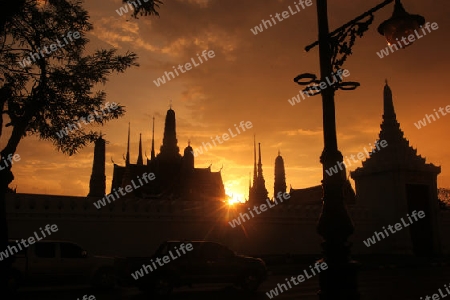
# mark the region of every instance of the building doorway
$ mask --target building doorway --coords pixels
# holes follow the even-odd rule
[[[427,185],[415,184],[406,184],[406,194],[407,198],[408,212],[411,217],[411,211],[425,211],[425,217],[416,221],[412,218],[413,222],[410,226],[410,232],[414,254],[418,256],[429,256],[433,255],[433,240],[432,219],[430,205],[429,188]]]

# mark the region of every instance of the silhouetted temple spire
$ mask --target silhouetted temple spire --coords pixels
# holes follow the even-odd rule
[[[170,108],[167,112],[165,122],[164,132],[163,143],[160,149],[160,154],[158,155],[168,158],[181,157],[179,153],[179,147],[177,146],[176,129],[176,124],[175,111]]]
[[[256,139],[254,134],[254,163],[253,180],[253,185],[254,187],[257,183],[257,169],[256,152]]]
[[[154,132],[155,122],[155,118],[153,117],[152,135],[151,153],[151,160],[154,160],[155,158],[154,142]]]
[[[388,120],[395,120],[396,122],[396,116],[394,108],[392,96],[392,92],[388,84],[387,80],[385,81],[384,92],[384,111],[383,118],[385,121]]]
[[[278,155],[275,160],[275,170],[274,189],[274,193],[273,197],[275,198],[279,191],[280,192],[285,193],[287,188],[286,183],[285,172],[284,161],[281,155],[280,156],[280,151],[278,151]]]
[[[126,161],[126,165],[129,165],[130,163],[130,124],[129,122],[128,131],[128,135],[127,148]]]
[[[267,190],[265,186],[265,181],[263,176],[262,165],[261,147],[259,142],[258,145],[259,149],[259,153],[258,164],[256,162],[256,142],[254,137],[254,171],[253,186],[249,186],[249,204],[257,204],[265,202],[268,194]]]
[[[265,186],[265,181],[263,175],[262,164],[261,147],[259,142],[258,145],[259,156],[258,161],[258,170],[257,181],[255,189],[255,198],[254,198],[256,203],[263,203],[265,202],[268,195],[268,192]]]
[[[261,147],[259,142],[258,144],[258,181],[261,177],[263,179],[262,169],[261,152]]]
[[[372,152],[369,158],[362,162],[362,166],[351,173],[352,178],[354,179],[367,174],[372,174],[377,172],[397,170],[401,169],[410,170],[418,170],[431,172],[437,174],[440,172],[440,168],[431,164],[427,164],[425,159],[417,154],[417,150],[411,147],[408,140],[406,139],[398,121],[397,120],[394,108],[392,92],[386,81],[383,93],[383,119],[380,128],[379,138],[377,142],[377,146],[371,144]]]
[[[251,177],[251,172],[249,172],[249,198],[250,200],[250,195],[252,192]]]
[[[105,195],[106,189],[105,163],[105,146],[106,142],[101,136],[95,141],[94,154],[93,165],[92,170],[89,187],[89,192],[88,197],[102,197]]]
[[[383,120],[381,126],[381,130],[379,136],[380,140],[385,140],[389,143],[399,143],[403,138],[404,134],[400,127],[400,125],[397,120],[393,102],[392,92],[386,80],[383,93]]]
[[[137,165],[143,165],[142,147],[142,134],[140,134],[139,145],[139,150],[138,150],[139,152],[137,160]]]

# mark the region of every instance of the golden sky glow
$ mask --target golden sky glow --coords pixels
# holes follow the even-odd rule
[[[311,6],[255,36],[250,30],[273,14],[282,12],[295,1],[219,0],[171,0],[161,6],[160,17],[133,19],[128,15],[119,16],[116,12],[122,5],[120,0],[89,0],[84,3],[95,29],[87,37],[92,41],[88,50],[117,47],[121,53],[132,51],[138,54],[141,67],[128,70],[125,74],[113,75],[103,88],[107,93],[107,101],[126,105],[126,117],[110,122],[101,129],[107,141],[107,192],[110,188],[113,167],[111,157],[116,163],[123,164],[122,156],[126,150],[127,123],[131,121],[131,162],[137,162],[139,133],[142,133],[144,150],[150,156],[152,115],[156,116],[155,143],[158,153],[162,140],[165,115],[171,99],[176,114],[178,144],[181,154],[190,140],[194,149],[217,135],[221,135],[242,121],[251,121],[254,127],[196,157],[195,167],[207,167],[212,164],[213,172],[221,169],[226,191],[236,202],[248,196],[248,178],[253,169],[253,134],[261,144],[264,175],[269,195],[273,193],[274,161],[279,149],[284,159],[288,187],[301,188],[320,184],[322,173],[319,157],[323,147],[321,96],[310,97],[292,107],[287,101],[299,93],[301,87],[293,82],[293,77],[306,72],[319,74],[318,48],[304,53],[304,47],[317,39],[317,25],[315,3]],[[450,187],[450,161],[448,135],[450,116],[445,116],[418,130],[413,124],[436,109],[450,105],[448,91],[450,6],[448,1],[435,1],[403,0],[407,12],[423,15],[428,22],[438,22],[439,28],[420,39],[410,47],[380,59],[376,53],[386,47],[386,42],[376,31],[377,26],[392,14],[393,4],[375,14],[374,22],[363,38],[357,40],[353,52],[343,67],[351,72],[347,80],[361,82],[361,87],[354,91],[337,91],[336,96],[336,112],[338,143],[343,155],[357,154],[377,139],[382,116],[382,95],[385,78],[389,81],[393,94],[397,118],[409,142],[429,162],[442,166],[442,172],[438,178],[439,187]],[[58,153],[51,143],[28,137],[21,141],[17,152],[22,158],[12,169],[16,179],[11,185],[22,193],[73,195],[87,196],[93,156],[93,144],[71,157]],[[329,0],[330,29],[332,30],[382,1],[379,0]],[[214,50],[215,57],[158,87],[152,82],[175,66],[188,62],[204,50]],[[358,167],[359,163],[349,167],[350,172]]]

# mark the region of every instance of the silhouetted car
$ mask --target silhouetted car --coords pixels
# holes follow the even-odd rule
[[[249,257],[237,254],[225,246],[215,242],[199,241],[168,241],[163,243],[152,257],[144,259],[135,259],[131,264],[131,271],[134,284],[144,291],[153,293],[160,296],[170,294],[173,288],[184,286],[191,286],[195,284],[224,283],[234,284],[248,291],[256,291],[261,282],[265,280],[267,276],[267,271],[265,263],[262,259]],[[155,261],[159,258],[161,262],[166,255],[170,258],[163,266],[159,266]],[[184,243],[184,249],[190,250],[188,244],[192,244],[191,251],[180,251]],[[143,264],[147,265],[147,271],[143,269]],[[153,266],[151,271],[148,266]]]
[[[44,240],[46,241],[39,241],[26,248],[22,246],[22,250],[10,257],[12,260],[12,270],[9,282],[9,287],[13,290],[20,286],[26,285],[43,284],[47,285],[60,284],[89,284],[95,287],[106,289],[113,288],[116,282],[116,278],[114,264],[115,261],[113,257],[105,257],[92,255],[75,243],[67,241]],[[20,249],[15,242],[10,241],[9,246],[13,246],[18,250]]]

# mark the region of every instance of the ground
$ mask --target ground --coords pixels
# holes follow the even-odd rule
[[[406,266],[392,264],[384,266],[365,265],[359,272],[359,288],[362,300],[410,300],[417,300],[427,295],[432,296],[440,287],[444,291],[444,284],[450,284],[450,264],[440,262],[436,263],[418,264]],[[266,292],[277,286],[278,283],[284,283],[286,278],[301,274],[306,266],[297,264],[277,266],[269,267],[271,273],[255,294],[249,295],[235,288],[214,285],[185,288],[174,290],[171,299],[182,300],[199,300],[203,299],[226,300],[269,299]],[[23,289],[19,294],[19,299],[48,300],[82,299],[83,295],[94,295],[98,300],[109,299],[124,299],[141,300],[150,298],[135,288],[125,287],[116,288],[113,292],[103,293],[87,288],[63,286],[65,287],[44,287]],[[317,300],[318,282],[318,277],[313,277],[274,298],[278,300],[287,299]]]

